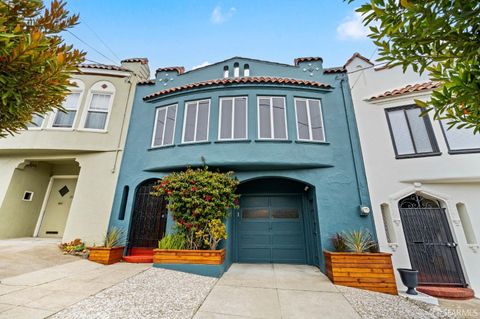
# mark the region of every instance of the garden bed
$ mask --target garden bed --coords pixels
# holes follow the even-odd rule
[[[225,249],[217,250],[186,250],[164,249],[154,249],[154,253],[153,262],[156,264],[195,264],[218,265],[223,264],[225,257]]]
[[[103,264],[108,265],[121,261],[123,256],[124,246],[118,246],[109,248],[105,247],[89,247],[89,260],[92,261]]]

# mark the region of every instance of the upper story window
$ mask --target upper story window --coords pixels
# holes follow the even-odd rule
[[[473,129],[461,128],[459,129],[455,127],[448,129],[447,121],[441,119],[441,124],[450,153],[480,152],[480,134],[474,134]]]
[[[240,66],[238,62],[237,62],[235,63],[234,64],[234,77],[239,77],[240,75]]]
[[[287,128],[285,98],[283,97],[258,97],[258,135],[259,139],[274,139],[287,140]]]
[[[72,128],[75,122],[79,108],[84,89],[84,85],[82,81],[76,79],[71,81],[77,85],[70,88],[70,93],[65,99],[63,103],[64,111],[56,110],[54,111],[50,121],[50,126],[54,128]]]
[[[296,118],[297,126],[297,139],[303,141],[324,142],[325,138],[323,120],[320,100],[310,99],[296,98],[295,101]]]
[[[426,116],[420,117],[421,109],[414,106],[403,106],[405,107],[386,109],[387,118],[394,147],[397,158],[417,156],[436,155],[440,153],[437,145],[429,118]]]
[[[87,101],[88,101],[88,107],[85,113],[83,123],[83,128],[91,130],[98,130],[103,131],[107,129],[108,122],[109,116],[113,102],[114,92],[115,94],[115,88],[112,83],[105,81],[101,81],[96,83],[91,87]]]
[[[45,118],[37,114],[34,114],[33,113],[31,122],[27,125],[28,129],[41,129],[42,125],[43,126],[44,119]]]
[[[197,142],[208,141],[209,118],[210,108],[210,100],[201,100],[199,101],[187,102],[185,106],[184,126],[183,133],[183,137],[182,142],[186,143],[191,142]]]
[[[164,107],[157,108],[156,112],[154,132],[152,142],[152,147],[157,147],[171,145],[173,144],[176,118],[177,104]]]
[[[247,139],[247,97],[229,97],[220,99],[219,140],[226,140]]]

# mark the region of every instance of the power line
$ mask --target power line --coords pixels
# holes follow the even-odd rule
[[[362,72],[360,75],[359,74],[355,82],[350,89],[353,90],[353,89],[357,83],[360,79],[363,74],[363,73],[367,68],[364,68],[361,70]],[[369,59],[369,61],[372,59],[377,50],[376,46],[372,53]],[[376,66],[374,65],[372,66],[370,67],[372,67]]]
[[[69,30],[65,30],[81,42],[89,47],[97,53],[99,54],[108,60],[114,63],[114,64],[118,64],[119,63],[115,61],[110,58],[102,53],[98,50],[86,42]]]
[[[81,23],[85,24],[85,25],[97,38],[104,46],[104,47],[108,49],[113,56],[119,61],[121,60],[115,53],[100,36],[99,34],[95,32],[93,28],[90,27],[88,23],[84,20],[82,20]]]

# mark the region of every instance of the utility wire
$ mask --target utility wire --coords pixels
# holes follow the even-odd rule
[[[364,72],[367,68],[364,68],[360,71],[362,71],[362,73],[358,75],[357,79],[356,80],[350,89],[353,90],[353,89],[358,82],[362,76]],[[377,48],[375,48],[372,53],[369,59],[370,60],[372,59],[377,50]],[[370,66],[372,67],[376,66],[374,65],[375,66]]]
[[[108,60],[114,63],[114,64],[118,64],[119,63],[115,61],[110,58],[102,53],[98,50],[86,42],[69,30],[65,30],[81,42],[89,47],[97,53],[99,54]]]
[[[94,29],[90,27],[88,23],[84,20],[82,20],[81,23],[83,23],[97,38],[103,45],[104,47],[108,49],[113,56],[119,61],[121,61],[121,59],[115,53],[107,44],[100,36],[98,33],[94,31]]]

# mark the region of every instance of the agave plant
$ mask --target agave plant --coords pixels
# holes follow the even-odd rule
[[[119,245],[122,239],[123,239],[124,231],[121,229],[114,227],[107,231],[107,232],[104,239],[104,244],[103,246],[107,248],[111,248]]]
[[[345,232],[340,235],[343,237],[344,243],[348,250],[358,253],[366,252],[377,246],[376,240],[373,240],[371,233],[365,230],[353,230],[355,231]]]

